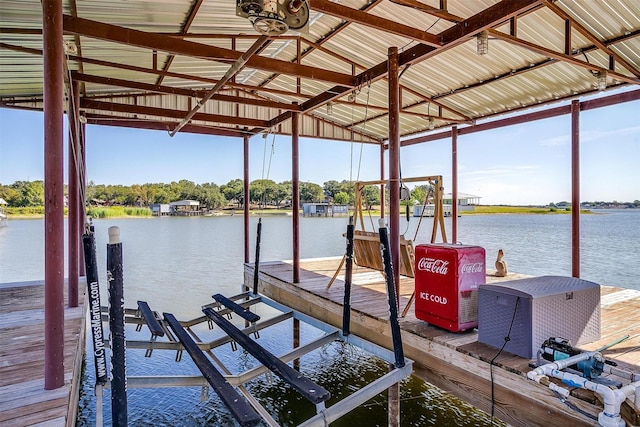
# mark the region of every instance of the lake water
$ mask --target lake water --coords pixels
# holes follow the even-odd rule
[[[95,220],[95,224],[103,304],[106,304],[105,275],[107,228],[114,225],[120,227],[124,256],[125,306],[134,307],[137,299],[145,299],[155,311],[172,311],[178,319],[185,320],[200,316],[200,306],[211,301],[211,295],[218,292],[228,295],[238,293],[242,279],[243,239],[242,235],[243,219],[239,215],[231,217],[123,219]],[[552,274],[571,275],[571,215],[473,215],[459,218],[458,241],[486,247],[488,268],[492,268],[498,248],[503,248],[510,271],[534,275]],[[614,210],[581,216],[581,277],[605,285],[640,289],[640,210]],[[128,390],[130,425],[174,426],[229,425],[231,421],[213,392],[206,402],[199,402],[200,388]],[[327,388],[336,396],[384,373],[387,365],[349,346],[331,344],[302,358],[302,371]],[[489,425],[489,416],[413,377],[402,384],[402,425]],[[9,220],[9,226],[0,228],[0,282],[43,279],[44,274],[43,220]],[[343,234],[347,218],[301,218],[301,258],[341,256],[345,248]],[[313,414],[313,408],[275,378],[271,383],[263,376],[250,383],[249,388],[273,414],[277,412],[281,425],[295,425]],[[128,375],[194,375],[199,372],[186,354],[179,364],[174,362],[175,352],[154,351],[152,359],[145,359],[141,350],[127,350]],[[265,217],[263,223],[261,260],[291,259],[291,217]],[[386,402],[384,396],[379,396],[333,425],[340,426],[386,426]],[[92,425],[95,418],[93,360],[88,357],[78,425]],[[278,355],[290,349],[290,323],[261,332],[260,343]],[[231,370],[243,370],[255,363],[252,358],[224,347],[215,352]],[[417,244],[428,242],[431,231],[431,220],[425,218],[415,239],[416,217],[408,223],[402,218],[401,230]],[[128,327],[127,339],[148,340],[146,329],[139,333]],[[309,326],[302,330],[302,342],[313,339],[319,332]],[[213,338],[216,332],[204,328],[195,330],[205,341]],[[108,392],[104,400],[106,422],[110,419]],[[251,218],[251,233],[255,234],[257,219]],[[446,219],[447,233],[450,238],[450,219]]]

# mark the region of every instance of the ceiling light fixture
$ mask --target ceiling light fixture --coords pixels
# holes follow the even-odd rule
[[[597,86],[599,91],[604,91],[607,87],[607,71],[605,70],[601,70],[603,71],[599,71],[596,75],[597,79]]]
[[[429,130],[434,130],[435,128],[435,119],[432,117],[430,117],[428,126]]]
[[[488,45],[489,41],[488,36],[489,34],[487,30],[485,30],[477,34],[476,39],[477,37],[477,54],[479,55],[483,55],[488,54],[489,50],[489,46]]]

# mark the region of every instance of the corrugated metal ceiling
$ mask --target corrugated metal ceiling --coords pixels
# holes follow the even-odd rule
[[[420,42],[398,34],[406,25],[435,37],[460,29],[462,37],[450,48],[440,50],[404,69],[401,80],[401,135],[412,135],[429,130],[429,115],[437,128],[473,122],[481,118],[597,91],[595,71],[609,68],[608,87],[638,83],[640,74],[640,3],[636,0],[593,0],[521,1],[531,6],[519,11],[516,18],[490,21],[489,54],[477,55],[475,34],[463,34],[466,27],[483,18],[489,24],[488,8],[519,3],[508,0],[447,0],[449,14],[468,21],[461,24],[386,0],[379,1],[345,0],[325,6],[325,0],[307,0],[311,8],[309,28],[301,34],[290,32],[272,39],[257,55],[296,64],[300,48],[302,65],[356,76],[386,61],[389,47],[398,47],[401,53],[420,51]],[[130,83],[83,82],[83,98],[113,96],[102,100],[101,108],[85,108],[85,114],[118,118],[147,118],[175,123],[177,111],[186,114],[197,102],[194,96],[160,93],[164,87],[208,89],[229,70],[230,63],[169,52],[171,41],[181,39],[244,53],[258,37],[247,18],[237,17],[235,0],[135,0],[123,1],[63,0],[64,14],[163,36],[168,44],[152,48],[90,37],[82,33],[64,35],[67,42],[79,44],[81,58],[69,56],[68,69],[85,75],[125,80]],[[388,135],[388,85],[385,79],[363,77],[352,90],[338,90],[343,96],[333,96],[331,89],[338,86],[320,73],[311,78],[287,74],[287,70],[276,64],[268,70],[245,66],[219,94],[263,100],[303,104],[303,135],[347,140],[384,141]],[[0,102],[6,107],[41,108],[43,71],[41,30],[42,16],[40,0],[2,0],[0,18]],[[252,132],[267,131],[271,124],[274,131],[289,132],[291,120],[277,121],[283,109],[214,99],[204,104],[201,113],[229,117],[221,122],[194,119],[193,124]],[[349,13],[366,10],[366,25],[317,11],[336,4]],[[126,112],[105,111],[107,103],[169,110]],[[387,28],[371,28],[373,17],[386,18]],[[152,96],[140,84],[161,85]],[[439,8],[439,0],[422,0],[422,4]],[[565,32],[566,18],[572,22],[569,36]],[[265,124],[248,128],[251,120]],[[567,39],[572,51],[564,55]],[[244,124],[234,123],[233,118],[244,119]]]

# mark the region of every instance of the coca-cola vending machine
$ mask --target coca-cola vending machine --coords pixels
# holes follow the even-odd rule
[[[478,289],[480,285],[486,283],[485,251],[483,247],[455,244],[427,244],[415,246],[415,290],[416,294],[415,313],[417,318],[453,332],[458,332],[477,327],[478,323]]]

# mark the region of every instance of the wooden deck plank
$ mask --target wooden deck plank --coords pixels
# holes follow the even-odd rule
[[[416,373],[431,382],[486,410],[490,409],[490,361],[496,357],[499,349],[477,342],[477,331],[452,333],[416,319],[412,307],[405,318],[400,320],[406,355],[416,361]],[[496,400],[496,414],[512,425],[591,425],[588,419],[570,411],[544,387],[526,379],[530,361],[504,351],[496,358],[494,368]],[[341,323],[344,276],[340,274],[329,291],[318,277],[326,277],[327,284],[341,258],[319,260],[301,260],[301,282],[295,285],[290,281],[291,272],[289,264],[274,262],[260,266],[261,292],[274,299],[338,327]],[[640,373],[640,292],[601,286],[603,305],[601,309],[602,338],[584,349],[595,349],[627,334],[631,335],[630,339],[605,352],[606,356],[616,360],[622,369]],[[387,347],[391,347],[384,279],[379,272],[359,267],[353,278],[352,295],[352,332]],[[400,282],[401,308],[405,305],[414,288],[413,278],[402,278]],[[602,406],[573,398],[572,403],[591,414],[597,414]],[[488,271],[487,283],[521,279],[528,276],[510,273],[505,279],[493,276]],[[245,280],[252,284],[253,266],[245,265]],[[523,417],[522,408],[527,408],[527,414]]]
[[[85,281],[80,281],[79,307],[66,309],[66,295],[67,287],[65,282],[64,339],[64,386],[54,390],[44,390],[44,281],[28,282],[0,284],[0,424],[4,426],[23,426],[32,425],[44,427],[74,425],[78,401],[78,384],[80,380],[85,340]]]

